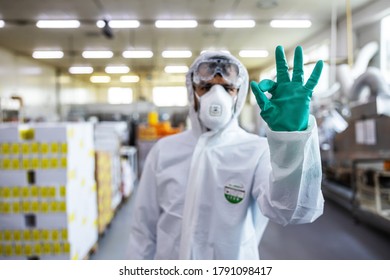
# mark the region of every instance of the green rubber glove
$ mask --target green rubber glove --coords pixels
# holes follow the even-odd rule
[[[300,46],[295,49],[293,74],[291,81],[288,72],[288,66],[284,52],[283,46],[278,46],[275,51],[277,74],[277,82],[267,79],[263,80],[259,83],[252,81],[250,85],[259,106],[261,110],[260,115],[273,131],[301,131],[306,129],[308,125],[308,121],[310,110],[310,102],[313,90],[317,84],[320,77],[323,66],[323,62],[321,60],[317,62],[311,75],[305,85],[303,83],[303,52]],[[269,100],[264,93],[268,91],[272,96]]]

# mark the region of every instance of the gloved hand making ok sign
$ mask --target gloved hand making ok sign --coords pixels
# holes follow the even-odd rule
[[[258,104],[261,110],[260,114],[264,120],[273,131],[301,131],[307,129],[310,107],[310,102],[314,88],[317,84],[320,77],[323,66],[323,62],[321,60],[317,62],[311,75],[306,84],[302,84],[304,75],[303,68],[303,52],[300,46],[295,49],[293,74],[291,81],[289,76],[287,63],[284,52],[283,47],[279,46],[275,50],[277,74],[276,82],[266,79],[258,83],[251,81],[251,88],[256,98]],[[269,100],[264,93],[268,91],[272,96]]]

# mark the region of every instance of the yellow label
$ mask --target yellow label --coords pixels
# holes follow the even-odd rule
[[[29,154],[30,152],[30,144],[26,143],[22,143],[22,153],[25,154]]]
[[[11,195],[11,191],[9,187],[6,187],[2,188],[2,196],[5,198],[9,198]]]
[[[41,236],[44,241],[50,240],[49,239],[49,231],[47,230],[41,230]]]
[[[50,211],[53,212],[57,212],[59,210],[57,206],[57,202],[56,201],[52,201],[51,203],[50,201]]]
[[[49,206],[47,202],[42,202],[41,205],[41,210],[43,213],[47,213],[49,210]]]
[[[39,187],[34,185],[30,187],[31,195],[33,197],[38,197],[39,195]]]
[[[66,187],[64,186],[60,186],[60,195],[61,197],[65,197],[66,195]]]
[[[59,163],[57,158],[51,158],[50,161],[50,168],[55,169],[57,169],[59,167]]]
[[[63,244],[63,251],[66,253],[70,253],[70,244],[67,242]]]
[[[36,212],[35,213],[39,212],[39,202],[35,201],[34,201],[32,202],[31,203],[31,208],[32,212]]]
[[[34,245],[34,253],[37,255],[41,255],[42,253],[42,249],[43,249],[41,244],[37,243]]]
[[[17,256],[21,256],[23,253],[22,245],[20,244],[16,244],[14,247],[16,257]]]
[[[54,198],[56,195],[56,188],[54,187],[48,187],[48,196],[52,198]]]
[[[19,147],[20,147],[19,143],[12,143],[11,146],[11,153],[15,154],[19,154],[20,152]]]
[[[48,169],[49,167],[49,159],[47,158],[42,158],[41,161],[41,168],[44,169]]]
[[[59,243],[54,243],[53,248],[54,254],[60,254],[61,252],[61,244]]]
[[[1,145],[2,151],[2,153],[5,154],[9,154],[11,150],[11,148],[9,144],[8,143],[4,143]]]
[[[59,164],[61,164],[61,168],[66,168],[67,166],[67,158],[66,157],[62,157],[61,159],[61,163]]]
[[[44,154],[47,154],[49,151],[49,147],[48,143],[41,143],[40,146],[40,152]]]
[[[48,197],[49,193],[49,187],[40,187],[40,196],[44,198]]]
[[[13,213],[20,213],[21,209],[20,204],[19,202],[13,202],[12,206],[13,210]]]
[[[29,187],[22,187],[22,197],[26,198],[29,197],[30,193],[29,191]]]
[[[12,239],[12,231],[10,230],[5,230],[4,233],[4,240],[7,241],[11,241]]]
[[[50,243],[44,243],[43,248],[44,253],[47,254],[51,254],[52,252],[52,247]]]
[[[32,255],[32,246],[29,244],[25,244],[24,247],[24,254],[28,256]]]
[[[12,190],[12,196],[15,198],[19,198],[21,193],[20,190],[20,188],[18,187],[13,187]]]
[[[19,159],[12,159],[11,168],[12,169],[19,169],[20,167]]]
[[[62,229],[61,232],[61,236],[62,240],[67,240],[68,238],[68,230],[66,229]]]
[[[58,241],[60,236],[60,234],[58,230],[52,230],[52,234],[51,236],[53,241]]]
[[[35,241],[39,241],[40,239],[40,230],[36,229],[34,229],[33,231],[32,229],[32,234],[34,242]]]
[[[29,129],[20,129],[19,131],[19,135],[20,139],[25,140],[33,140],[35,136],[35,130],[31,128]]]
[[[4,160],[3,158],[3,163],[2,165],[3,169],[7,170],[11,168],[11,163],[10,159],[6,158]]]
[[[22,237],[22,233],[18,230],[14,230],[13,235],[13,239],[16,241],[21,241]]]
[[[59,211],[62,212],[66,212],[66,202],[62,201],[60,202],[59,203]]]
[[[0,242],[0,256],[4,254],[3,251],[3,246]]]
[[[31,234],[30,230],[24,230],[23,233],[23,239],[26,241],[30,241],[31,239]]]
[[[34,141],[31,145],[31,152],[34,153],[39,153],[39,143],[35,142]]]
[[[11,212],[11,205],[9,203],[5,203],[4,201],[3,206],[3,213],[8,214],[12,213]]]
[[[33,158],[31,161],[31,165],[33,169],[37,169],[40,168],[40,160],[37,158]]]
[[[12,245],[5,245],[5,250],[4,251],[6,256],[11,256],[12,254]]]
[[[61,152],[65,154],[65,152],[66,154],[68,150],[68,146],[67,143],[61,143]]]
[[[4,235],[3,231],[0,230],[0,241],[2,241],[4,240],[3,234]],[[1,242],[0,243],[1,245]]]
[[[22,204],[22,208],[24,213],[27,213],[31,211],[31,203],[28,201],[23,201]]]
[[[59,144],[57,143],[51,143],[50,148],[51,153],[58,153],[60,149]]]

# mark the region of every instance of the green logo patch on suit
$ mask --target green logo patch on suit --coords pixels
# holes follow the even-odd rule
[[[242,186],[231,184],[229,184],[224,187],[224,195],[227,201],[233,204],[235,204],[239,203],[244,199],[245,195],[245,191]]]

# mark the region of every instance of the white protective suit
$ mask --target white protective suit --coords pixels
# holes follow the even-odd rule
[[[310,116],[308,130],[299,132],[275,132],[268,130],[267,139],[248,133],[239,127],[237,117],[244,104],[248,88],[248,74],[240,62],[233,56],[221,53],[240,64],[244,81],[239,90],[235,114],[231,121],[222,130],[204,132],[194,108],[194,97],[191,77],[193,66],[189,70],[186,81],[190,104],[189,113],[193,128],[178,134],[164,138],[156,143],[148,155],[136,195],[132,216],[129,253],[131,259],[259,259],[258,246],[269,219],[282,225],[312,222],[323,213],[323,201],[321,190],[321,167],[317,129],[314,117]],[[204,59],[220,53],[206,52],[199,59]]]

